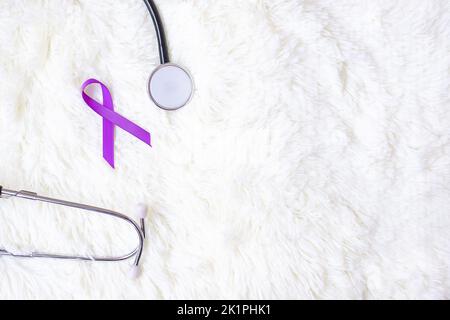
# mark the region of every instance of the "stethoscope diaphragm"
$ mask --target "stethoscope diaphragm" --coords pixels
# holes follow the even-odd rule
[[[192,78],[188,71],[178,65],[171,63],[167,63],[161,65],[154,70],[150,77],[148,88],[150,97],[157,106],[165,110],[176,110],[181,108],[188,104],[192,97],[194,87]]]

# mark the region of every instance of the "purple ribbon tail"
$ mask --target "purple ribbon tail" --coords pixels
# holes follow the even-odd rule
[[[103,156],[105,160],[109,163],[112,168],[115,168],[114,153],[115,129],[114,124],[110,121],[105,118],[103,120]],[[114,112],[114,106],[110,92],[106,86],[102,84],[101,85],[103,100],[103,105],[110,110]]]
[[[109,121],[105,119],[103,119],[103,135],[104,139],[103,148],[103,156],[105,160],[109,163],[112,168],[115,168],[114,155],[114,138],[115,133],[114,124]]]

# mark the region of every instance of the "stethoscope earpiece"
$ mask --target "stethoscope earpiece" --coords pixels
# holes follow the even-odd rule
[[[161,65],[154,70],[150,77],[148,88],[150,97],[155,104],[162,109],[170,111],[179,109],[188,104],[192,97],[194,87],[192,78],[188,71],[178,65],[171,63],[167,63]]]

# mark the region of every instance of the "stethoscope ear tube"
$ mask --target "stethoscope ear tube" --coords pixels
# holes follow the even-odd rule
[[[73,202],[40,196],[36,193],[27,191],[20,191],[8,190],[0,186],[0,198],[9,198],[14,197],[28,200],[37,201],[78,209],[87,212],[91,212],[108,216],[121,220],[131,225],[136,232],[138,239],[138,244],[135,249],[121,256],[87,256],[71,254],[56,254],[41,252],[36,252],[24,254],[14,253],[8,251],[0,247],[0,256],[7,256],[19,258],[47,258],[67,260],[97,261],[112,262],[121,261],[134,258],[134,263],[130,275],[135,278],[138,274],[138,267],[143,252],[145,235],[145,229],[144,225],[146,212],[146,206],[145,208],[141,205],[139,208],[139,223],[123,214],[109,210]]]

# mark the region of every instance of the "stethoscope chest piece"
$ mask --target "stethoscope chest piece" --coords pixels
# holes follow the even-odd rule
[[[165,110],[176,110],[181,108],[188,104],[192,97],[194,88],[192,77],[185,69],[178,65],[171,63],[167,63],[161,65],[153,71],[149,79],[148,89],[150,97],[157,106]]]

